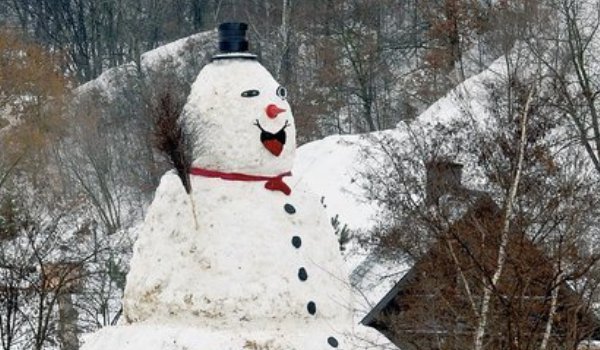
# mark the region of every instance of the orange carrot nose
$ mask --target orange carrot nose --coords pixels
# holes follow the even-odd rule
[[[273,119],[277,117],[278,115],[279,114],[286,111],[287,110],[278,107],[277,105],[273,104],[269,104],[266,108],[266,113],[269,118]]]

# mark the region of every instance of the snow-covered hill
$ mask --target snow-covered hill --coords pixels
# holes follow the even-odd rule
[[[473,130],[493,127],[494,122],[491,115],[487,112],[485,102],[489,96],[483,88],[484,83],[503,77],[503,63],[499,60],[483,72],[468,79],[435,103],[413,121],[399,123],[396,129],[358,135],[335,135],[303,145],[299,148],[293,172],[309,185],[318,194],[323,197],[327,212],[332,217],[336,215],[353,230],[367,230],[373,227],[379,209],[376,203],[367,199],[362,175],[369,169],[389,166],[382,151],[381,142],[385,139],[392,139],[405,146],[394,151],[403,154],[416,153],[415,144],[420,144],[431,148],[435,147],[435,154],[440,157],[452,157],[466,165],[466,171],[475,171],[471,155],[464,150],[456,149],[458,143],[466,141]],[[467,123],[472,126],[451,134],[452,141],[439,146],[436,142],[445,131],[454,127],[458,123]],[[474,174],[468,174],[464,177],[468,182],[465,186],[481,190],[480,179]],[[425,151],[434,152],[433,148]]]
[[[375,171],[384,173],[393,166],[389,154],[390,150],[395,153],[395,157],[416,160],[406,163],[417,178],[425,180],[424,159],[435,157],[450,159],[464,165],[463,184],[473,190],[494,191],[484,175],[484,170],[478,159],[478,150],[473,148],[474,138],[489,135],[498,130],[499,123],[494,114],[494,85],[503,87],[507,80],[506,61],[501,57],[485,71],[468,79],[431,106],[412,122],[402,122],[393,130],[361,135],[332,136],[299,147],[294,173],[323,198],[329,216],[339,215],[341,221],[348,224],[352,229],[365,231],[373,228],[384,213],[378,202],[369,199],[365,174]],[[357,307],[356,317],[359,321],[389,290],[409,270],[410,262],[401,263],[382,260],[373,255],[371,251],[355,247],[345,256],[348,266],[352,272],[351,280],[357,289],[355,298]],[[573,155],[583,153],[578,144],[559,149],[552,147],[555,140],[564,137],[566,125],[560,122],[546,137],[544,142],[551,147],[554,161],[559,166],[572,161]],[[583,178],[594,176],[592,162],[582,158],[580,169],[571,172]]]
[[[114,92],[122,87],[124,77],[142,72],[143,73],[150,73],[161,69],[165,64],[169,64],[169,68],[176,72],[180,72],[183,77],[187,71],[192,70],[195,76],[203,64],[207,62],[210,55],[215,49],[216,35],[216,31],[208,31],[189,36],[159,47],[155,49],[142,54],[139,62],[131,62],[125,65],[112,68],[105,71],[97,78],[79,86],[75,92],[75,96],[85,95],[95,90],[99,90],[110,96]]]

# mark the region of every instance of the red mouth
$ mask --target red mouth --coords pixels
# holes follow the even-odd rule
[[[263,144],[265,148],[275,156],[279,156],[283,150],[283,146],[285,145],[280,142],[281,141],[274,139],[270,139],[272,140],[266,140],[262,141]]]
[[[288,122],[286,121],[284,126],[278,132],[274,134],[267,131],[263,129],[256,119],[255,125],[261,130],[260,139],[263,145],[269,152],[275,156],[279,156],[282,152],[286,141],[286,135],[285,128],[288,127]]]

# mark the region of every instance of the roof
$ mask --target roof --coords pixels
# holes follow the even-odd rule
[[[366,326],[372,326],[376,322],[376,318],[393,300],[398,294],[408,283],[412,279],[416,273],[416,269],[412,267],[392,288],[373,308],[360,322],[362,324]]]
[[[439,301],[455,303],[455,308],[468,308],[461,283],[457,277],[454,266],[447,251],[450,243],[455,249],[457,262],[468,262],[469,256],[461,253],[462,249],[470,249],[468,254],[481,254],[484,267],[471,264],[467,267],[461,267],[472,285],[478,288],[476,281],[482,269],[494,268],[496,260],[492,252],[497,251],[502,222],[501,210],[490,198],[481,197],[460,219],[454,222],[449,229],[456,239],[439,239],[432,244],[428,252],[420,258],[407,274],[395,284],[392,288],[361,321],[362,324],[377,329],[399,347],[403,348],[417,339],[445,336],[472,338],[472,320],[461,318],[469,312],[461,310],[450,318]],[[534,331],[539,332],[547,311],[549,297],[548,290],[548,283],[554,276],[553,265],[544,252],[520,231],[511,231],[511,237],[515,237],[509,244],[510,255],[507,259],[507,266],[498,286],[497,310],[502,310],[502,301],[504,294],[509,298],[520,297],[527,301],[525,317],[522,322],[527,322],[527,315],[534,315],[537,325]],[[576,323],[579,340],[587,338],[598,339],[600,323],[592,311],[580,311],[581,302],[575,292],[564,282],[559,297],[558,317],[554,328],[556,334],[567,334],[572,321]],[[481,231],[474,230],[474,225],[483,225],[485,232],[498,233],[497,237],[488,235],[483,240],[489,244],[482,245]],[[516,288],[525,275],[531,285],[522,290]],[[504,327],[500,318],[498,327]],[[513,291],[520,294],[511,295]],[[527,295],[534,296],[526,299]],[[478,295],[474,289],[474,296]],[[484,250],[479,246],[485,246]]]

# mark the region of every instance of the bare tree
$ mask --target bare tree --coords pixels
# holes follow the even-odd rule
[[[497,261],[495,270],[489,282],[489,285],[485,287],[481,303],[478,326],[475,333],[474,350],[481,350],[483,346],[483,341],[487,324],[490,300],[493,289],[496,289],[504,268],[507,257],[506,252],[509,238],[510,224],[517,193],[521,178],[525,153],[525,147],[527,140],[527,121],[530,110],[532,98],[535,90],[535,86],[531,86],[522,112],[520,116],[520,128],[521,128],[515,173],[504,206],[503,222],[500,242],[497,255]]]
[[[406,277],[406,286],[399,295],[394,310],[384,322],[414,347],[452,349],[476,348],[555,349],[561,344],[573,350],[595,327],[590,306],[597,300],[598,281],[595,276],[599,257],[588,244],[597,245],[593,238],[597,229],[590,218],[595,217],[597,179],[577,175],[578,170],[588,174],[581,157],[583,149],[555,136],[554,129],[562,118],[555,111],[553,86],[543,70],[532,70],[525,51],[513,52],[499,74],[490,71],[484,86],[471,87],[485,106],[485,115],[473,115],[468,101],[458,110],[455,122],[443,122],[434,127],[417,122],[377,141],[378,148],[370,151],[377,165],[365,175],[370,195],[387,207],[379,230],[374,236],[380,252],[392,259],[407,255],[416,259],[414,274]],[[445,194],[426,199],[425,163],[441,158],[464,161],[469,170],[469,179],[479,184],[478,192],[459,186]],[[573,309],[565,305],[579,305]]]
[[[60,342],[65,349],[78,349],[76,314],[69,301],[71,293],[80,293],[83,282],[88,276],[85,267],[99,252],[94,250],[94,246],[75,241],[70,241],[64,208],[62,214],[58,211],[51,211],[39,203],[20,197],[12,197],[7,201],[3,201],[4,212],[8,209],[14,213],[0,223],[0,229],[3,233],[1,243],[3,248],[0,257],[0,264],[2,268],[2,315],[0,321],[3,349],[23,348],[42,349],[51,342]]]
[[[600,24],[600,17],[598,13],[599,4],[595,1],[582,1],[560,0],[558,1],[547,1],[545,8],[547,12],[554,14],[553,20],[547,21],[547,25],[537,28],[541,34],[532,32],[527,43],[531,51],[541,62],[555,81],[555,88],[557,97],[554,102],[556,113],[561,113],[570,123],[569,136],[572,142],[581,143],[598,172],[600,168],[600,130],[598,118],[598,92],[600,83],[594,73],[595,67],[594,55],[597,49],[598,31]]]

